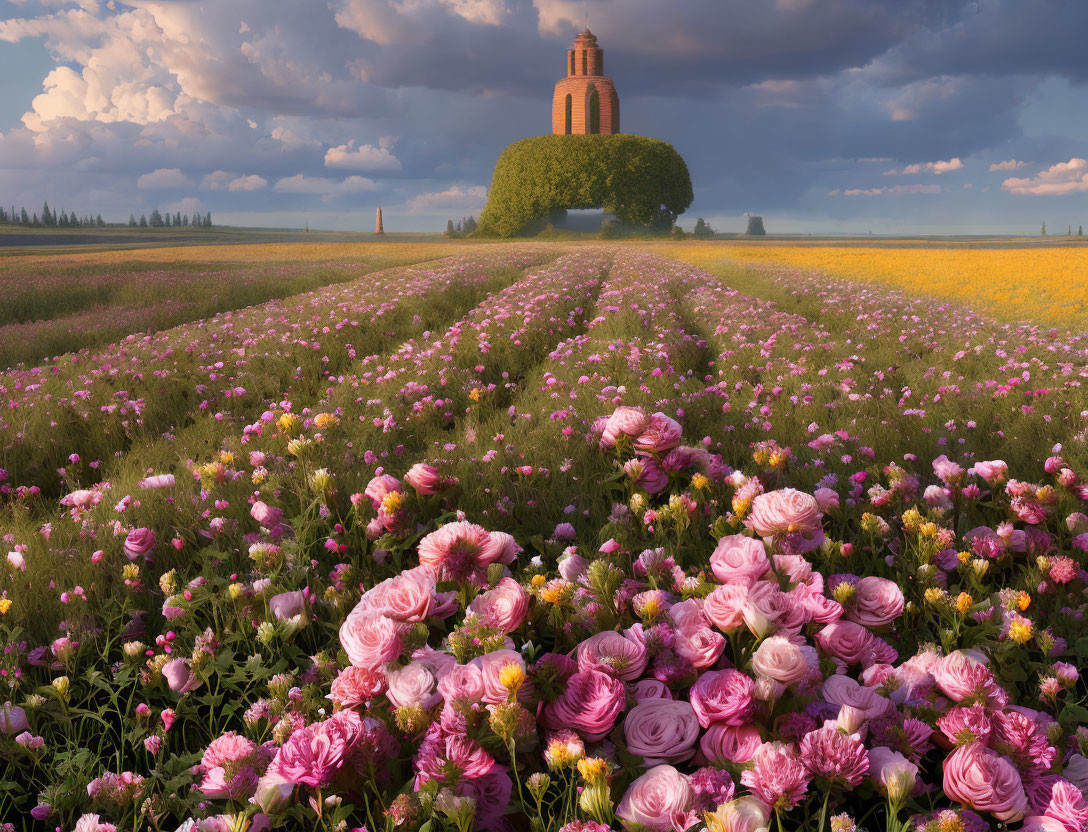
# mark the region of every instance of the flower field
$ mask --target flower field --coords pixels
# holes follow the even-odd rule
[[[412,259],[344,281],[0,374],[0,528],[8,558],[0,566],[0,825],[41,830],[267,830],[753,832],[772,830],[927,832],[1081,832],[1088,827],[1088,688],[1084,682],[1088,531],[1088,335],[1062,326],[989,317],[963,304],[824,273],[785,257],[723,268],[718,246],[466,245],[439,260]]]

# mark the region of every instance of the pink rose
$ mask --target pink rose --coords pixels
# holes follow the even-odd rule
[[[737,726],[714,722],[700,740],[700,750],[707,759],[716,765],[743,764],[752,760],[762,743],[759,730],[755,725],[749,724]]]
[[[812,495],[789,488],[759,494],[753,499],[751,509],[744,523],[761,537],[767,538],[792,533],[808,535],[819,530],[821,525],[821,511],[816,500]]]
[[[1004,706],[1007,696],[997,685],[989,669],[966,652],[957,650],[937,660],[929,670],[940,691],[956,702],[981,695],[986,699],[987,703],[1000,707]]]
[[[543,713],[543,726],[556,730],[567,728],[579,731],[588,741],[598,741],[604,738],[612,728],[626,701],[625,690],[622,682],[596,670],[580,670],[568,679],[566,688],[560,697],[546,706]]]
[[[368,702],[382,692],[384,685],[384,675],[381,673],[350,665],[341,670],[331,685],[330,692],[327,698],[345,708],[353,708]]]
[[[434,602],[435,582],[433,573],[425,567],[416,567],[384,581],[367,591],[363,598],[368,608],[395,620],[409,623],[424,622],[431,613]]]
[[[613,447],[620,436],[636,437],[649,427],[650,420],[640,408],[632,407],[618,407],[605,423],[599,444],[601,448]]]
[[[821,691],[824,701],[835,706],[849,706],[863,712],[866,720],[872,720],[894,711],[895,707],[893,703],[873,689],[861,686],[856,680],[844,675],[832,675],[824,681]]]
[[[702,611],[704,616],[713,624],[724,632],[728,633],[744,625],[744,610],[747,603],[748,590],[744,584],[726,584],[715,588],[705,600]]]
[[[657,832],[668,832],[672,827],[672,818],[675,813],[685,813],[693,805],[695,796],[687,777],[669,765],[658,765],[645,773],[629,786],[616,809],[616,814],[628,829],[644,828]]]
[[[470,665],[477,667],[480,672],[484,690],[481,701],[488,704],[498,704],[506,702],[509,698],[509,691],[500,683],[500,675],[503,668],[512,663],[517,665],[524,671],[526,667],[524,659],[519,652],[509,649],[501,649],[470,660]],[[530,701],[532,694],[532,686],[527,680],[518,690],[518,700]]]
[[[978,742],[958,748],[944,760],[943,790],[948,797],[978,811],[989,812],[1001,821],[1013,821],[1021,819],[1028,810],[1028,801],[1019,774],[1009,760]]]
[[[904,607],[904,596],[897,584],[890,580],[874,576],[861,578],[855,586],[856,592],[852,604],[846,611],[846,616],[849,620],[871,629],[887,625],[900,615]]]
[[[722,536],[710,558],[711,569],[716,579],[724,584],[736,584],[750,586],[770,569],[770,564],[763,541],[737,534]]]
[[[738,726],[747,722],[751,714],[753,706],[752,697],[754,685],[751,678],[734,669],[705,672],[690,690],[690,702],[697,715],[700,725],[705,728],[717,722]]]
[[[695,744],[700,732],[698,720],[691,705],[683,701],[667,699],[647,699],[630,710],[625,717],[623,726],[628,752],[643,757],[643,764],[648,767],[664,763],[682,763],[691,759],[695,752]]]
[[[647,666],[648,656],[644,645],[614,631],[602,631],[581,642],[575,652],[579,669],[598,671],[624,681],[632,681],[641,676]]]
[[[642,679],[629,686],[629,692],[631,699],[638,703],[648,699],[673,699],[672,693],[665,684],[655,679]]]
[[[370,499],[373,509],[378,510],[381,506],[386,495],[394,491],[399,492],[403,492],[403,485],[398,479],[390,475],[382,474],[371,479],[364,491],[365,496]]]
[[[161,474],[147,477],[141,480],[137,483],[140,488],[147,489],[156,489],[169,488],[175,486],[175,476],[172,474]]]
[[[162,668],[162,674],[170,689],[179,694],[184,694],[200,686],[202,680],[191,670],[189,660],[185,658],[176,658],[167,662]]]
[[[634,447],[636,451],[661,455],[679,446],[682,436],[682,427],[675,421],[659,411],[650,416],[648,427],[637,436],[634,442]]]
[[[436,691],[436,681],[432,671],[422,664],[414,662],[401,668],[387,672],[388,689],[386,693],[387,697],[394,707],[399,708],[417,705],[428,711],[441,701],[442,697]]]
[[[723,636],[704,624],[692,624],[676,630],[674,634],[673,648],[680,657],[688,662],[697,670],[713,666],[717,662],[725,647],[725,640]]]
[[[491,532],[484,548],[482,559],[483,563],[487,564],[495,562],[506,565],[510,565],[514,563],[518,555],[524,550],[516,542],[512,536],[504,532]]]
[[[281,747],[269,768],[269,773],[292,783],[318,788],[329,784],[341,768],[363,732],[362,720],[353,710],[342,710],[327,720],[295,731]]]
[[[484,625],[496,628],[507,634],[516,631],[525,619],[528,612],[529,596],[522,586],[512,578],[504,576],[494,588],[476,597],[468,606],[468,611],[476,614]]]
[[[425,463],[417,463],[411,467],[404,477],[405,482],[415,490],[420,496],[428,496],[436,494],[442,489],[442,480],[437,468]]]
[[[813,671],[802,649],[782,636],[771,636],[762,641],[752,657],[752,666],[755,673],[788,686],[805,678]]]
[[[126,537],[123,547],[124,553],[130,561],[134,561],[141,557],[150,562],[150,555],[156,544],[155,532],[148,528],[142,527],[131,530]]]
[[[870,631],[859,624],[849,621],[838,620],[824,627],[815,637],[816,642],[825,653],[841,660],[847,664],[859,664],[866,665],[872,662],[874,637]]]
[[[482,701],[485,692],[483,676],[478,666],[471,665],[458,665],[454,667],[441,677],[438,683],[438,691],[448,705],[461,703],[470,705]]]
[[[263,527],[273,532],[282,525],[283,517],[283,512],[281,508],[269,506],[262,501],[256,501],[251,508],[250,512],[251,516],[255,520]]]
[[[391,619],[364,606],[365,602],[361,601],[349,614],[339,630],[339,639],[352,664],[356,666],[371,669],[376,669],[398,658],[402,647],[400,626]]]
[[[269,599],[269,610],[275,618],[286,621],[304,613],[306,608],[306,600],[303,591],[292,591],[278,594]]]
[[[997,486],[1006,480],[1008,475],[1008,465],[1004,461],[998,460],[984,461],[977,462],[969,469],[968,473],[980,477],[991,486]]]

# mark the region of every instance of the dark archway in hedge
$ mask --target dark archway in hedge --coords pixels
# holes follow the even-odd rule
[[[477,235],[511,237],[530,224],[563,209],[602,209],[625,224],[649,226],[671,221],[689,207],[694,197],[686,163],[670,144],[660,140],[628,134],[600,135],[548,135],[521,140],[508,146],[498,158],[486,205],[480,217]]]

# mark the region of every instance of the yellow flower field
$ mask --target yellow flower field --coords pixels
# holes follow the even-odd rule
[[[1032,320],[1059,325],[1088,325],[1088,247],[965,248],[954,244],[917,247],[887,247],[737,244],[682,244],[664,246],[670,255],[707,269],[722,264],[780,264],[879,283],[917,293],[965,303],[1007,319]]]

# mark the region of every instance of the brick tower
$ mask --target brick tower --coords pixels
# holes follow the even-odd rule
[[[596,37],[588,28],[577,36],[571,48],[567,50],[566,77],[557,82],[553,99],[552,122],[553,134],[614,134],[620,132],[619,111],[619,99],[612,80],[603,74],[603,50],[598,46]]]

